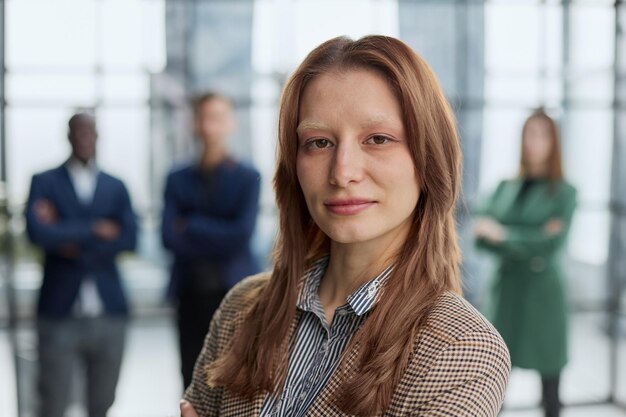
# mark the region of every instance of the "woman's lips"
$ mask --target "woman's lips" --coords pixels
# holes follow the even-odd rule
[[[377,202],[371,200],[357,199],[347,199],[345,200],[333,200],[325,201],[324,204],[329,211],[334,214],[341,215],[352,215],[357,214],[367,209]]]

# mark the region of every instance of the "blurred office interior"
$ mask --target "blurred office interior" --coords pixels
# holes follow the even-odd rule
[[[620,0],[61,0],[0,0],[0,417],[31,417],[35,408],[36,340],[34,330],[34,305],[41,280],[40,254],[27,242],[23,212],[32,174],[59,164],[68,156],[66,121],[77,109],[93,109],[99,129],[98,163],[126,182],[142,227],[138,251],[119,259],[134,311],[113,417],[151,417],[176,415],[181,388],[173,311],[163,300],[170,259],[160,244],[159,229],[164,179],[170,168],[193,155],[188,96],[211,88],[234,98],[239,127],[231,141],[233,154],[255,165],[262,174],[261,208],[254,240],[255,253],[266,268],[276,228],[276,213],[271,185],[274,163],[277,105],[283,82],[311,48],[329,38],[344,34],[354,38],[373,33],[398,36],[426,58],[437,74],[456,113],[464,154],[463,201],[458,210],[466,297],[477,306],[483,305],[492,265],[489,258],[473,250],[469,212],[501,179],[517,175],[521,125],[532,109],[542,105],[560,124],[566,178],[577,187],[579,199],[566,253],[571,322],[570,361],[564,372],[561,390],[566,416],[626,416],[626,119],[626,5]],[[540,378],[530,371],[514,370],[502,416],[539,416]],[[82,386],[78,375],[75,403],[68,414],[75,417],[86,415],[78,400]]]

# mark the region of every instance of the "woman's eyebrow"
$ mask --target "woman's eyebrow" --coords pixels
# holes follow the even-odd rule
[[[382,123],[392,122],[402,122],[386,115],[381,114],[366,118],[360,125],[361,128],[367,128],[378,125]],[[297,133],[300,133],[305,130],[318,130],[327,131],[331,129],[327,124],[320,122],[307,120],[303,120],[298,126],[296,130]]]
[[[304,130],[329,130],[329,127],[325,124],[320,122],[310,121],[305,120],[301,122],[300,123],[295,131],[299,133]]]
[[[376,115],[368,118],[361,123],[361,127],[364,128],[368,128],[382,123],[391,122],[396,122],[396,119],[388,116],[389,115],[380,114],[382,115]]]

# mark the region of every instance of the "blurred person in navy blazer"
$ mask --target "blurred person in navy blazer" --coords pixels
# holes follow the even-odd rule
[[[174,256],[168,295],[176,304],[181,366],[184,386],[189,386],[196,360],[199,355],[213,315],[228,290],[244,277],[258,272],[258,266],[250,247],[250,241],[254,231],[257,217],[260,186],[260,175],[254,168],[234,159],[227,151],[228,138],[236,127],[231,100],[220,94],[208,92],[193,99],[194,132],[199,146],[198,158],[191,163],[173,170],[167,178],[162,226],[162,237],[164,245]]]
[[[40,416],[63,417],[69,402],[73,366],[78,365],[85,369],[86,380],[87,408],[89,417],[104,417],[113,403],[122,359],[128,310],[126,298],[115,259],[120,252],[135,250],[137,226],[129,195],[122,181],[101,171],[96,162],[97,131],[94,117],[86,113],[77,113],[70,118],[68,136],[72,151],[70,158],[60,166],[33,176],[26,212],[27,231],[32,243],[44,251],[44,274],[38,302],[38,333]]]

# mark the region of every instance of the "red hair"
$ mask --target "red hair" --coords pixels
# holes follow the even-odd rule
[[[309,264],[328,250],[328,239],[310,217],[296,173],[297,133],[299,106],[304,89],[313,78],[331,71],[374,70],[386,80],[400,103],[409,148],[415,167],[421,194],[414,211],[409,237],[393,260],[395,268],[383,287],[383,293],[362,327],[348,345],[347,350],[359,348],[354,368],[341,365],[344,381],[336,403],[343,412],[358,415],[371,415],[385,410],[412,354],[416,333],[437,297],[446,291],[461,292],[458,266],[460,257],[453,213],[459,188],[461,167],[460,147],[453,114],[429,65],[402,41],[386,36],[368,36],[355,41],[342,37],[331,39],[313,50],[287,81],[281,99],[279,118],[277,164],[274,180],[280,227],[274,253],[274,267],[271,279],[249,312],[233,342],[232,348],[209,367],[209,382],[249,398],[261,391],[279,394],[283,387],[288,361],[287,336],[296,314],[296,303],[303,274]]]

